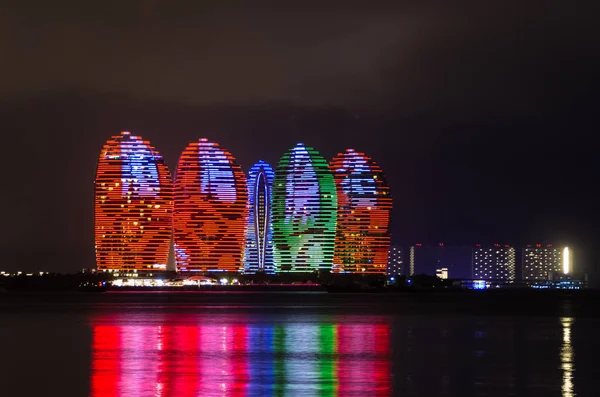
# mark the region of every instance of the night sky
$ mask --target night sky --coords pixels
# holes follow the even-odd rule
[[[599,229],[597,144],[600,76],[598,1],[538,1],[408,2],[335,2],[189,1],[129,0],[125,1],[5,0],[0,7],[0,115],[2,180],[0,238],[0,270],[68,272],[94,266],[93,233],[93,183],[97,158],[105,139],[126,129],[149,140],[164,156],[173,172],[180,153],[190,141],[204,136],[230,150],[246,171],[260,158],[275,166],[280,155],[299,141],[317,149],[328,159],[349,147],[365,152],[379,162],[391,183],[395,200],[392,229],[394,244],[431,243],[461,244],[488,243],[566,243],[575,249],[575,264],[591,273],[599,266],[597,238]]]

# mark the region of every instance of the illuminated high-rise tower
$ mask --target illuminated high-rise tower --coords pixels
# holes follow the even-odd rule
[[[173,193],[170,173],[162,157],[149,142],[123,131],[120,135],[111,137],[102,148],[98,162],[95,183],[95,238],[96,258],[98,270],[125,271],[147,271],[166,270],[171,237],[173,202]]]
[[[240,271],[243,266],[247,212],[247,192],[246,177],[232,155],[215,143],[201,139],[189,144],[179,159],[174,185],[174,204],[173,227],[174,243],[177,267],[177,271]]]
[[[330,167],[333,174],[337,190],[337,208],[338,216],[334,263],[334,271],[341,272],[385,274],[387,266],[390,246],[390,237],[389,226],[392,207],[392,199],[389,185],[380,167],[369,157],[352,149],[348,149],[344,153],[340,153],[332,160]]]
[[[314,149],[300,143],[282,156],[275,174],[273,186],[273,205],[272,210],[275,271],[309,272],[320,269],[332,270],[337,214],[337,202],[335,184],[327,163]]]
[[[568,273],[564,271],[564,250],[549,244],[544,246],[540,244],[525,246],[522,251],[522,276],[524,281],[538,281],[542,280],[547,281]]]
[[[398,246],[391,246],[389,251],[388,258],[387,275],[396,277],[405,275],[404,262],[404,251],[402,247]]]
[[[511,281],[515,281],[516,275],[516,252],[514,247],[507,245],[494,244],[493,246],[481,246],[479,243],[473,250],[473,279],[478,280]]]
[[[274,172],[271,166],[267,163],[261,160],[250,169],[248,178],[249,210],[246,241],[246,248],[244,264],[244,271],[247,273],[255,273],[261,271],[267,273],[272,273],[275,271],[273,262],[272,217],[271,211],[272,203],[272,187],[274,176]]]

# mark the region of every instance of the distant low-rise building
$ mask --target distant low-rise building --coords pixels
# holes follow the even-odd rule
[[[448,268],[441,268],[436,270],[436,276],[441,279],[444,280],[449,278],[449,273]]]

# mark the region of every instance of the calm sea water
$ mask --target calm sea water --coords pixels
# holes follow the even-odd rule
[[[595,316],[566,316],[554,313],[506,315],[505,311],[459,310],[466,303],[445,304],[414,302],[406,307],[387,297],[337,296],[323,294],[199,295],[117,295],[99,294],[91,298],[74,295],[57,298],[44,296],[13,298],[0,302],[0,396],[124,396],[523,396],[596,396],[600,367],[598,363],[600,322]]]

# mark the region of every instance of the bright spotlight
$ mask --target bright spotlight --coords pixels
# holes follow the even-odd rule
[[[568,275],[570,271],[570,257],[569,248],[567,247],[565,247],[563,251],[563,273],[566,275]]]

